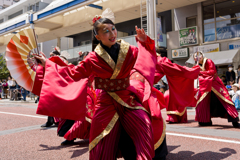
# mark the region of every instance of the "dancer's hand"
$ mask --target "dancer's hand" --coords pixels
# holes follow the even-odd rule
[[[136,37],[139,41],[144,42],[147,40],[147,36],[144,30],[145,29],[140,29],[136,26],[135,25],[136,33],[137,33]]]
[[[35,54],[35,58],[41,62],[42,63],[38,63],[42,66],[45,67],[46,59],[46,57],[44,53],[43,52],[39,52],[42,54],[36,55]]]

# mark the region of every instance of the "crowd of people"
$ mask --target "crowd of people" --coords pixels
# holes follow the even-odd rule
[[[18,100],[26,101],[27,94],[29,94],[29,92],[25,89],[19,85],[18,84],[13,78],[9,76],[8,79],[4,79],[0,80],[0,99],[8,99],[8,97],[10,101],[20,101]]]
[[[228,65],[228,71],[227,69],[226,74],[221,76],[221,79],[223,83],[227,89],[230,96],[231,97],[234,104],[237,110],[240,110],[240,92],[239,88],[240,90],[239,84],[240,84],[239,80],[240,74],[240,65],[239,65],[237,70],[236,73],[233,69],[233,65],[231,64]]]

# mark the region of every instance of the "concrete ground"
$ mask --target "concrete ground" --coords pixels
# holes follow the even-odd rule
[[[55,127],[41,128],[40,126],[45,123],[47,119],[45,116],[37,115],[36,112],[37,104],[35,104],[33,100],[27,98],[27,102],[0,100],[0,156],[0,160],[31,160],[35,159],[42,160],[61,160],[72,159],[85,160],[89,159],[88,144],[88,140],[76,140],[75,145],[69,146],[61,146],[60,144],[64,139],[57,136],[57,128]],[[194,109],[188,109],[188,117],[189,123],[183,124],[167,124],[167,142],[169,153],[167,157],[168,160],[213,160],[226,159],[233,160],[240,159],[240,129],[236,129],[231,126],[231,123],[228,123],[226,119],[216,118],[212,119],[214,125],[210,127],[199,127],[197,122],[194,121],[195,111]],[[164,109],[162,112],[163,117],[166,118],[166,112]]]

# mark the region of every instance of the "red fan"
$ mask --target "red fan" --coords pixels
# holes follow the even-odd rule
[[[17,81],[19,85],[30,91],[32,91],[36,74],[36,71],[38,64],[35,58],[34,59],[34,54],[39,54],[38,47],[37,49],[37,44],[34,31],[33,29],[27,29],[19,32],[13,36],[8,44],[6,49],[6,53],[5,57],[7,62],[7,66],[10,72],[12,77]]]

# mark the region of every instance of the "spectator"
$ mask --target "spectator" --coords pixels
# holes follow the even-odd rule
[[[15,80],[13,80],[9,75],[8,79],[7,83],[8,83],[10,95],[10,100],[14,100],[14,94],[13,93],[16,88],[16,85]]]
[[[221,76],[221,79],[224,85],[226,86],[227,84],[226,80],[226,76],[222,75],[224,76]]]
[[[230,65],[228,65],[228,71],[226,73],[226,80],[228,85],[230,85],[230,81],[233,85],[235,82],[236,76],[234,70],[233,72],[233,67],[230,63]]]
[[[21,91],[21,94],[23,98],[23,101],[26,101],[26,96],[27,94],[26,90],[22,87],[20,87]]]
[[[239,83],[240,71],[240,65],[238,66],[237,75],[237,82],[235,83]]]
[[[3,96],[6,100],[7,99],[8,93],[8,84],[6,80],[4,79],[2,84],[3,88]]]
[[[232,87],[232,89],[233,90],[229,91],[229,95],[232,97],[232,101],[233,101],[237,110],[239,110],[240,108],[240,95],[239,86],[236,82]]]

